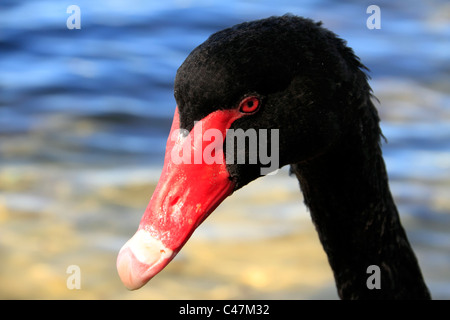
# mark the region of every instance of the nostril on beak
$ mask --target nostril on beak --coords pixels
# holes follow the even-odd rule
[[[175,196],[169,200],[169,206],[173,206],[177,204],[179,202],[180,196],[176,195],[178,196]]]

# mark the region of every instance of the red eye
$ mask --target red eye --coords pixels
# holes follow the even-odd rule
[[[251,97],[247,97],[242,100],[239,106],[239,108],[240,112],[247,113],[253,113],[257,111],[260,105],[260,101],[258,97],[252,96]]]

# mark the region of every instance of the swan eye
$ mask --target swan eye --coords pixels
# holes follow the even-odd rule
[[[250,96],[243,99],[240,104],[239,107],[240,112],[245,113],[252,113],[256,112],[259,108],[260,104],[260,100],[259,98],[254,96]]]

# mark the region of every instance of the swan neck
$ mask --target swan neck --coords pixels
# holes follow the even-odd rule
[[[345,143],[314,160],[291,165],[291,169],[299,180],[305,203],[309,209],[321,242],[326,252],[334,274],[340,297],[344,299],[363,298],[431,298],[425,284],[416,258],[401,224],[397,209],[389,189],[387,173],[379,145],[368,149],[361,143],[357,143],[362,139],[349,139]],[[371,265],[380,269],[379,277],[381,289],[368,288],[367,282],[370,275],[367,270]]]

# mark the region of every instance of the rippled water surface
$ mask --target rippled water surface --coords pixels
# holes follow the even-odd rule
[[[123,287],[116,273],[115,261],[118,250],[135,231],[160,174],[165,146],[175,105],[172,89],[175,72],[189,52],[214,32],[240,22],[289,12],[323,21],[325,26],[344,38],[371,70],[371,85],[378,99],[383,131],[388,140],[383,149],[395,200],[433,296],[442,299],[450,298],[450,8],[448,1],[376,2],[381,9],[381,30],[368,30],[366,8],[373,3],[365,1],[216,1],[212,0],[122,1],[1,1],[0,5],[0,260],[0,298],[137,299],[281,298],[290,299],[337,298],[332,275],[302,199],[297,182],[284,170],[256,181],[227,199],[200,227],[176,259],[159,275],[140,291],[130,292]],[[68,30],[66,9],[71,3],[81,7],[81,30]],[[66,269],[71,265],[79,266],[81,273],[81,289],[68,290]]]

